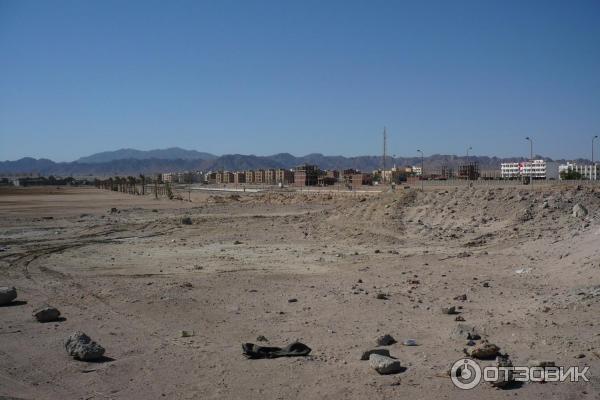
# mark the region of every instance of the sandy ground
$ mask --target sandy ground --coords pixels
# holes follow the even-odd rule
[[[17,189],[0,191],[0,247],[0,286],[15,286],[19,294],[16,305],[0,307],[0,398],[41,399],[419,399],[541,398],[600,399],[600,312],[600,188],[471,188],[461,187],[362,195],[324,194],[192,194],[192,202],[162,200],[89,189]],[[509,355],[515,365],[526,365],[532,359],[552,360],[559,365],[591,366],[590,383],[528,383],[504,391],[483,383],[468,392],[454,387],[446,372],[462,356],[467,342],[450,334],[457,325],[456,316],[441,313],[441,307],[458,306],[461,316]],[[386,332],[401,342],[387,347],[406,369],[401,374],[379,376],[359,354],[375,346],[375,338]],[[312,348],[311,356],[250,361],[241,354],[242,342],[281,346],[298,339]],[[75,330],[82,330],[108,349],[103,363],[78,362],[67,355],[62,342]],[[47,303],[60,309],[65,321],[41,324],[31,314]],[[571,210],[579,202],[590,211],[586,218],[573,218]],[[402,346],[402,340],[415,338],[420,346]],[[179,223],[184,215],[192,218],[192,226]],[[181,330],[194,331],[193,337],[182,337]],[[387,294],[388,300],[376,299],[378,293]],[[269,342],[255,341],[262,334]],[[466,293],[466,301],[453,299]]]

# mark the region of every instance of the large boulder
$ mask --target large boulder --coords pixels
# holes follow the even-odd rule
[[[54,307],[45,307],[35,312],[34,315],[37,320],[38,321],[43,323],[56,321],[59,319],[60,315],[60,311]]]
[[[69,355],[78,360],[85,361],[92,361],[100,359],[105,352],[104,348],[95,342],[91,340],[91,338],[81,331],[76,331],[68,337],[65,343],[65,347]]]
[[[582,205],[578,203],[573,206],[572,215],[577,218],[583,218],[588,215],[588,210]]]
[[[13,287],[0,287],[0,306],[9,304],[10,303],[17,298],[17,293],[15,288]]]
[[[399,360],[390,357],[377,354],[371,354],[369,358],[369,362],[370,366],[374,369],[380,374],[392,374],[396,373],[401,372],[402,368]]]

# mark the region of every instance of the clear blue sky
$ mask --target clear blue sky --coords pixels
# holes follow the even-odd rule
[[[380,154],[382,126],[388,126],[390,154],[411,155],[420,147],[427,153],[463,154],[469,144],[478,155],[520,156],[529,153],[524,136],[534,136],[535,152],[555,158],[590,157],[591,137],[600,132],[600,1],[358,1],[111,1],[54,1],[0,0],[0,160],[32,156],[67,161],[96,152],[127,147],[147,149],[177,146],[220,154],[231,153],[266,155],[280,152],[354,155]]]

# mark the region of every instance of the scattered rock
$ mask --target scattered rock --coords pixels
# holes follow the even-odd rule
[[[500,369],[498,372],[497,379],[490,382],[493,387],[500,388],[506,388],[511,385],[514,380],[513,374],[512,370]],[[513,367],[512,361],[511,361],[508,356],[498,356],[496,360],[496,367]]]
[[[454,297],[454,300],[465,301],[467,300],[467,295],[465,294],[464,294]]]
[[[268,342],[268,340],[265,336],[261,335],[260,335],[255,339],[258,341],[264,342]]]
[[[235,245],[239,245],[243,243],[242,242],[238,240],[236,240],[232,243]]]
[[[378,293],[375,297],[377,298],[375,299],[386,300],[388,299],[388,295],[383,293]]]
[[[582,218],[588,215],[588,210],[582,205],[578,203],[574,205],[572,211],[572,215],[577,218]]]
[[[181,224],[184,225],[192,225],[192,219],[189,217],[182,217],[180,221]]]
[[[447,314],[451,315],[452,314],[456,314],[456,308],[455,306],[452,306],[448,307],[444,307],[441,309],[443,314]]]
[[[537,360],[533,359],[535,360],[530,360],[528,364],[529,367],[540,367],[544,368],[549,367],[553,367],[555,366],[555,362],[553,361],[547,361]]]
[[[57,321],[59,318],[61,313],[60,312],[57,308],[53,307],[45,307],[41,309],[34,313],[34,315],[37,320],[38,321],[43,323]]]
[[[386,346],[391,345],[397,342],[391,335],[387,334],[386,334],[376,338],[376,342],[377,346]]]
[[[455,321],[464,322],[465,320],[465,318],[460,315],[458,315],[455,319]]]
[[[76,331],[68,337],[65,343],[65,348],[70,356],[71,356],[78,360],[85,361],[91,361],[100,359],[105,352],[104,348],[95,342],[91,340],[91,338],[81,331]]]
[[[450,335],[451,338],[456,339],[478,340],[482,338],[479,333],[475,327],[470,325],[464,324],[458,324],[452,331]]]
[[[371,354],[376,354],[384,356],[390,356],[389,350],[388,349],[376,348],[378,349],[373,349],[364,351],[361,353],[360,360],[369,360]]]
[[[500,348],[494,344],[485,341],[480,343],[472,348],[468,350],[468,353],[471,357],[479,359],[493,359],[499,354]]]
[[[392,374],[401,372],[402,368],[399,360],[390,357],[377,354],[371,354],[369,358],[369,362],[371,367],[376,370],[380,374]]]
[[[15,288],[16,287],[0,287],[0,306],[9,304],[10,303],[17,298],[17,292]]]

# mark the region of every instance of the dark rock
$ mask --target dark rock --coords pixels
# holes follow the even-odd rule
[[[0,287],[0,306],[9,304],[10,303],[17,298],[17,292],[15,288],[16,287]]]
[[[104,348],[95,342],[91,340],[91,338],[81,331],[76,331],[68,337],[65,343],[65,348],[70,356],[71,356],[78,360],[85,361],[92,361],[101,359],[105,352]]]
[[[56,321],[59,319],[60,315],[61,314],[59,310],[54,307],[45,307],[35,312],[34,315],[37,320],[38,321],[43,323]]]

